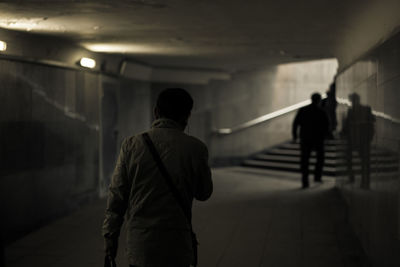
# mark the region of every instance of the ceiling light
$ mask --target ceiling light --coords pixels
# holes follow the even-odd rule
[[[7,43],[3,41],[0,41],[0,51],[5,51],[7,48]]]
[[[112,53],[116,53],[141,54],[174,55],[178,55],[186,51],[184,48],[177,46],[165,46],[154,44],[141,44],[119,43],[81,43],[85,48],[93,52]]]
[[[80,61],[80,65],[83,67],[90,68],[94,68],[96,65],[96,63],[94,59],[83,57]]]

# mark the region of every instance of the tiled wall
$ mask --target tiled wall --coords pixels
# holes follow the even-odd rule
[[[343,152],[343,159],[346,163],[345,174],[337,179],[337,184],[348,202],[350,219],[373,265],[381,267],[388,266],[400,266],[400,199],[399,195],[400,183],[400,54],[400,34],[392,38],[352,65],[339,74],[337,80],[337,96],[343,99],[348,99],[350,95],[357,94],[361,103],[351,108],[341,104],[338,109],[338,118],[344,142],[348,144]],[[367,120],[369,107],[374,114],[372,120]]]

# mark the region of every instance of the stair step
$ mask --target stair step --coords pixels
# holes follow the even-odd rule
[[[284,144],[283,144],[276,148],[288,150],[300,150],[300,144],[296,143],[297,144],[290,143],[286,143]],[[346,151],[346,146],[335,146],[325,145],[324,148],[325,148],[325,152],[337,152],[341,151],[342,152]]]
[[[287,171],[298,172],[300,173],[300,165],[298,164],[284,163],[274,162],[270,162],[254,160],[245,160],[242,165],[245,166],[264,168],[268,169],[281,170]],[[323,171],[323,175],[328,175],[333,176],[337,173],[340,173],[345,171],[345,167],[336,167],[324,166]],[[314,169],[314,166],[310,165],[310,173],[313,173]]]
[[[290,163],[300,163],[300,157],[291,156],[279,154],[258,154],[251,159],[258,160],[262,160],[275,162]],[[371,158],[370,161],[373,164],[397,164],[398,160],[394,157],[386,156],[377,156]],[[324,165],[346,165],[346,161],[345,158],[331,158],[327,157],[329,158],[325,158]],[[360,164],[361,160],[356,154],[353,158],[353,164]],[[310,164],[315,164],[316,160],[315,154],[310,157]]]
[[[274,162],[289,163],[293,163],[300,164],[300,157],[294,157],[282,155],[259,154],[258,154],[252,159],[255,160],[260,160]],[[346,163],[342,160],[332,159],[325,159],[325,166],[328,166],[341,164],[342,165]],[[316,162],[316,157],[311,157],[310,160],[310,164],[315,164]]]
[[[260,154],[249,160],[261,161],[268,162],[273,162],[285,164],[300,164],[300,158],[283,156],[281,155],[270,155]],[[371,160],[370,163],[371,167],[378,168],[378,167],[393,168],[399,165],[397,161]],[[330,167],[339,166],[347,166],[346,161],[342,160],[325,159],[324,166]],[[361,166],[361,160],[358,158],[354,158],[352,164],[355,166]],[[309,165],[316,165],[316,158],[310,158]]]
[[[263,154],[278,155],[292,156],[299,157],[300,155],[300,150],[289,150],[277,148],[264,152],[266,153]],[[341,154],[334,152],[325,152],[325,158],[328,159],[328,158],[333,159],[339,158],[339,156],[342,157]],[[314,150],[311,154],[311,156],[315,155],[315,151]]]
[[[243,166],[247,166],[264,168],[269,169],[291,171],[300,172],[300,163],[289,163],[275,162],[255,160],[245,160],[242,164]],[[397,164],[389,164],[385,165],[379,164],[371,164],[370,168],[371,172],[385,172],[383,173],[391,172],[395,172],[399,169]],[[338,174],[342,174],[346,172],[347,166],[342,165],[338,166],[332,166],[324,165],[323,172],[324,175],[329,175],[334,176]],[[353,165],[353,171],[357,172],[361,171],[361,166],[361,164]],[[310,172],[313,172],[315,164],[310,164],[309,167]]]
[[[256,155],[249,159],[244,161],[241,165],[248,167],[273,170],[278,171],[287,171],[300,173],[300,144],[298,143],[287,142],[264,152]],[[328,140],[325,145],[325,158],[323,171],[323,175],[333,176],[342,175],[346,175],[347,171],[346,152],[347,154],[346,142],[342,140]],[[398,161],[399,162],[398,155],[385,150],[374,148],[371,148],[370,163],[370,172],[395,173],[399,171]],[[357,174],[361,174],[361,159],[357,151],[353,151],[353,160],[352,165],[353,171]],[[316,155],[315,151],[312,151],[309,165],[310,173],[313,173],[316,161]]]
[[[295,156],[300,156],[300,152],[301,153],[299,149],[297,150],[283,149],[279,147],[264,152],[264,154],[278,155]],[[373,150],[371,153],[371,158],[382,158],[386,160],[388,159],[397,160],[397,157],[393,155],[386,152]],[[341,152],[333,152],[325,151],[325,158],[330,158],[332,159],[342,157],[340,158],[345,158],[345,153]],[[358,152],[356,151],[352,151],[353,157],[358,157]],[[311,156],[315,156],[315,151],[312,151]]]

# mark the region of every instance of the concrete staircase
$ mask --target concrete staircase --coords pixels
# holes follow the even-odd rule
[[[296,172],[300,172],[300,147],[299,143],[293,143],[289,141],[255,155],[246,160],[242,164],[242,166],[255,168],[259,168],[282,171]],[[346,143],[341,140],[328,140],[325,144],[325,162],[323,170],[323,176],[336,176],[345,174],[347,169],[345,158],[346,148]],[[394,172],[398,171],[399,161],[397,155],[391,152],[380,149],[372,148],[371,151],[371,172]],[[357,152],[353,151],[353,169],[356,174],[361,172],[361,166],[360,159]],[[315,152],[312,152],[310,160],[310,173],[313,173],[316,161]]]

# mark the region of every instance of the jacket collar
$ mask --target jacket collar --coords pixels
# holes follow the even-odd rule
[[[181,125],[177,122],[173,120],[164,118],[163,118],[155,120],[152,124],[152,128],[166,128],[175,129],[183,131],[184,130],[182,125]]]

